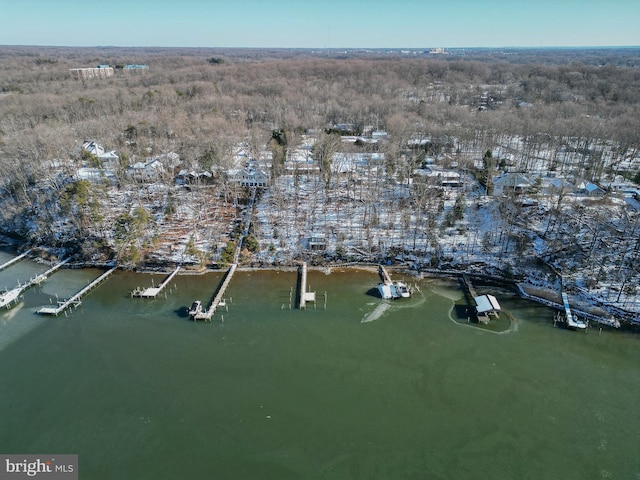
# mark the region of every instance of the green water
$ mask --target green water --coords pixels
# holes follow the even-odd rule
[[[586,334],[553,328],[551,310],[498,291],[499,301],[515,320],[501,335],[466,324],[462,307],[452,308],[462,294],[457,284],[419,282],[421,292],[408,301],[384,302],[372,294],[378,276],[367,272],[309,272],[309,284],[318,297],[318,309],[289,310],[290,291],[296,284],[296,273],[237,272],[228,290],[228,310],[219,311],[211,324],[189,322],[185,310],[195,298],[207,303],[222,275],[177,276],[166,296],[154,300],[130,299],[133,287],[157,285],[164,277],[118,272],[84,299],[82,306],[67,316],[47,318],[33,314],[36,307],[72,294],[101,273],[97,270],[61,270],[40,287],[30,290],[16,308],[0,313],[0,422],[0,453],[78,453],[81,479],[566,479],[640,479],[637,401],[640,396],[640,350],[637,335],[593,329]],[[45,270],[28,261],[0,273],[0,284],[26,269]]]

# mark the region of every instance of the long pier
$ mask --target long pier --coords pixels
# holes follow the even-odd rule
[[[18,262],[24,258],[29,254],[31,250],[30,249],[28,250],[22,254],[12,259],[1,265],[0,266],[0,271],[5,269],[14,264]]]
[[[242,233],[234,254],[234,261],[228,271],[212,302],[206,310],[202,310],[199,301],[194,302],[194,305],[198,305],[195,310],[190,310],[189,314],[194,321],[198,320],[211,321],[216,309],[223,301],[223,297],[237,267],[244,238],[248,234],[250,227],[252,213],[255,202],[257,187],[253,186],[251,189],[251,194],[243,222],[244,226]]]
[[[150,287],[145,289],[137,288],[132,291],[131,294],[132,297],[141,298],[155,298],[171,281],[181,268],[179,265],[159,286],[155,287]]]
[[[47,279],[49,275],[50,275],[56,271],[64,265],[69,262],[69,258],[62,261],[45,272],[39,275],[33,279],[26,285],[25,284],[25,289],[37,284],[40,284]]]
[[[40,308],[36,313],[44,315],[50,315],[57,316],[68,308],[73,305],[77,307],[81,304],[81,298],[100,284],[105,280],[115,271],[117,267],[112,268],[93,281],[77,293],[65,301],[59,301],[57,306],[45,306]]]
[[[206,310],[199,311],[192,315],[194,321],[198,320],[211,321],[215,311],[222,301],[227,288],[230,283],[234,273],[235,273],[237,267],[237,263],[233,263],[229,269],[223,281],[214,297],[212,302]]]
[[[300,273],[300,288],[299,305],[299,309],[306,309],[306,302],[312,302],[315,304],[316,300],[316,296],[315,292],[307,292],[307,263],[304,261],[299,271]]]
[[[19,285],[13,289],[0,293],[0,308],[8,308],[17,302],[20,296],[28,289],[35,285],[39,285],[47,279],[49,275],[53,273],[69,261],[69,259],[65,259],[45,272],[28,281],[25,285]]]

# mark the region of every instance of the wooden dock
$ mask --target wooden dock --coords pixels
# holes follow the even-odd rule
[[[135,289],[131,292],[131,296],[135,298],[154,298],[161,293],[164,288],[168,285],[181,268],[179,265],[159,286],[155,287],[151,287],[144,289],[142,289],[139,287]]]
[[[18,302],[20,295],[33,286],[38,285],[45,281],[49,275],[53,273],[69,261],[69,259],[65,259],[45,272],[29,280],[26,284],[18,286],[11,290],[0,293],[0,308],[9,308]]]
[[[233,263],[228,270],[222,283],[218,289],[214,297],[212,302],[206,310],[199,311],[192,316],[194,321],[201,320],[207,321],[211,321],[216,309],[221,303],[223,299],[224,294],[227,288],[230,283],[234,273],[237,267],[237,263]]]
[[[463,286],[464,286],[471,297],[471,299],[473,299],[478,296],[474,288],[470,279],[466,273],[462,273],[462,280]]]
[[[223,297],[237,267],[239,260],[244,238],[248,235],[250,229],[251,219],[256,197],[257,187],[252,185],[250,198],[243,221],[243,227],[242,234],[235,250],[234,261],[228,271],[212,302],[206,310],[200,309],[200,302],[196,301],[193,305],[198,305],[196,309],[192,311],[190,310],[189,314],[194,321],[200,320],[211,321],[216,309],[223,301]]]
[[[381,280],[385,285],[389,285],[393,284],[393,283],[389,274],[385,268],[381,263],[379,266],[378,272],[380,276]]]
[[[565,322],[568,328],[575,329],[587,329],[587,324],[582,321],[577,319],[573,313],[572,313],[570,308],[567,294],[565,292],[561,292],[561,297],[563,302],[563,306],[565,311]]]
[[[116,266],[103,274],[67,300],[58,302],[57,306],[49,306],[41,307],[36,313],[44,315],[50,315],[57,316],[71,306],[79,306],[81,303],[81,298],[107,279],[116,269]]]
[[[65,259],[48,270],[42,274],[39,275],[33,279],[29,281],[25,289],[35,285],[38,285],[45,281],[48,277],[50,275],[56,271],[64,265],[69,262],[70,259]]]
[[[16,257],[1,265],[0,266],[0,271],[5,269],[14,264],[18,262],[24,258],[29,254],[31,250],[27,250],[27,251],[20,255]]]
[[[307,292],[307,263],[303,261],[303,263],[299,270],[300,278],[299,306],[299,309],[306,309],[306,302],[313,302],[315,306],[316,296],[315,292]]]

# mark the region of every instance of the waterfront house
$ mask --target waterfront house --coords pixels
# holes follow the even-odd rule
[[[307,239],[306,246],[307,250],[322,250],[320,251],[326,250],[327,244],[326,235],[321,233],[314,233]]]

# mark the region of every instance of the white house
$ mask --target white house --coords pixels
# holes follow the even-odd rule
[[[145,182],[158,180],[165,171],[164,167],[160,161],[156,159],[152,159],[145,162],[138,162],[127,168],[126,175],[129,179]]]
[[[262,170],[251,167],[239,169],[233,169],[228,171],[229,180],[239,184],[242,186],[254,187],[266,187],[268,184],[269,176]]]
[[[119,158],[115,150],[107,151],[106,152],[105,148],[94,141],[84,141],[81,149],[93,155],[99,159],[103,166],[110,167],[115,167],[119,161]]]

